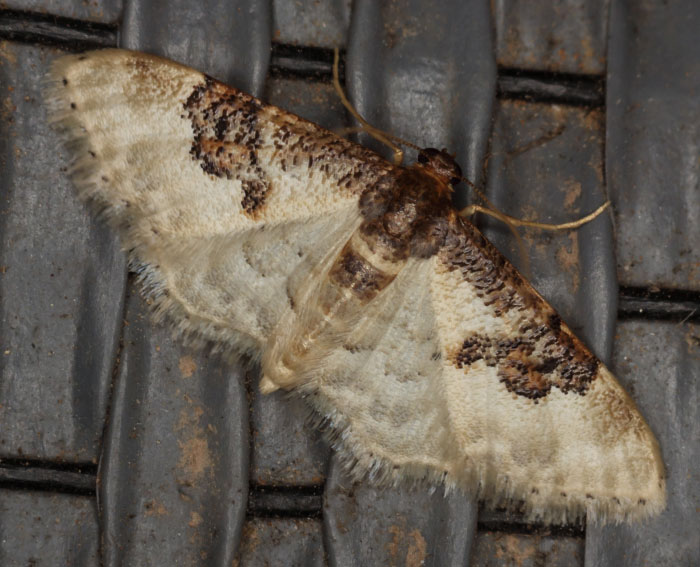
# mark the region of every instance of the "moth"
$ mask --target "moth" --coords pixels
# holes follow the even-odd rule
[[[474,226],[458,214],[451,202],[451,184],[460,179],[459,168],[445,151],[423,150],[412,167],[398,166],[318,126],[177,63],[149,55],[121,50],[104,50],[60,58],[53,63],[46,88],[50,120],[64,136],[71,158],[71,176],[82,200],[93,204],[118,232],[157,314],[168,318],[181,333],[260,363],[264,394],[281,389],[299,394],[329,425],[331,440],[351,475],[386,485],[414,478],[461,489],[494,506],[519,501],[531,517],[546,522],[572,521],[583,517],[612,522],[642,519],[659,513],[665,506],[665,475],[658,444],[634,403],[609,371],[573,334],[552,308]]]

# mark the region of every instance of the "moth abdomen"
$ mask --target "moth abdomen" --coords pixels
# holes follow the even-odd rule
[[[278,387],[289,388],[306,381],[313,371],[338,345],[342,345],[356,326],[359,318],[364,309],[389,287],[406,263],[406,258],[398,260],[387,259],[386,251],[360,228],[355,231],[335,257],[318,288],[311,293],[303,294],[305,301],[294,301],[295,308],[288,318],[284,318],[273,332],[269,347],[263,358],[263,371],[266,379],[264,389],[270,392],[270,381]]]
[[[391,283],[405,263],[405,261],[386,262],[381,255],[371,251],[369,247],[356,245],[367,241],[360,234],[359,237],[351,238],[339,255],[329,273],[328,277],[333,284],[349,291],[362,303],[370,301]]]

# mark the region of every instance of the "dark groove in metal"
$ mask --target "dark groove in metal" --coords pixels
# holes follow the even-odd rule
[[[271,77],[302,79],[308,79],[323,82],[331,82],[334,53],[332,49],[276,43],[273,42],[269,72]],[[344,63],[345,55],[342,49],[340,53],[339,73],[342,84],[344,81]]]
[[[585,538],[586,523],[580,522],[562,525],[546,525],[536,522],[527,522],[523,509],[517,507],[510,509],[496,509],[480,507],[477,525],[479,531],[499,532],[504,533],[526,535],[546,535]]]
[[[116,24],[106,24],[26,11],[5,9],[0,11],[0,38],[13,41],[39,44],[75,50],[103,47],[113,47],[117,45],[118,28]],[[564,104],[591,107],[603,106],[605,97],[604,79],[598,76],[540,72],[500,67],[497,85],[497,93],[500,98]],[[269,72],[272,77],[303,79],[330,82],[332,78],[333,49],[277,43],[273,42]],[[341,52],[340,71],[341,82],[344,82],[344,53]]]
[[[249,490],[247,515],[255,517],[294,518],[322,518],[323,498],[323,486],[267,486],[253,485]]]
[[[477,521],[477,531],[483,531],[524,535],[528,535],[562,537],[569,537],[585,539],[585,528],[581,525],[555,525],[547,526],[536,524],[497,522],[488,522]]]
[[[60,463],[35,459],[9,458],[1,458],[0,463],[0,488],[15,490],[28,490],[54,492],[78,495],[95,496],[96,492],[97,466],[92,463]]]
[[[523,70],[511,68],[498,68],[497,96],[502,99],[524,100],[531,102],[553,103],[594,108],[603,107],[605,102],[605,81],[603,76],[591,75],[581,75],[562,73]]]
[[[636,287],[621,287],[619,292],[618,315],[619,319],[642,319],[699,323],[700,319],[700,292],[688,290],[680,290]]]
[[[19,42],[37,44],[78,51],[103,47],[115,47],[117,43],[118,28],[116,24],[108,24],[74,19],[35,12],[5,9],[0,9],[0,39]]]

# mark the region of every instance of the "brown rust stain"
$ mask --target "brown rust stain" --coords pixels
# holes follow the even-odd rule
[[[700,335],[697,331],[697,327],[692,324],[688,324],[688,330],[684,336],[686,347],[686,351],[688,355],[695,359],[700,359]]]
[[[12,98],[8,96],[4,99],[0,108],[0,118],[5,121],[10,122],[14,121],[14,115],[17,109],[17,107],[13,102]]]
[[[508,151],[506,157],[506,161],[511,160],[520,155],[528,152],[534,149],[547,144],[562,135],[566,129],[566,123],[561,123],[548,130],[535,139],[520,145]],[[556,116],[557,119],[562,117]],[[555,112],[555,114],[559,114],[559,112]]]
[[[250,553],[254,553],[260,544],[261,540],[260,532],[256,523],[248,521],[244,523],[242,531],[241,543],[241,547],[244,547]]]
[[[12,65],[17,65],[17,58],[15,53],[13,49],[9,48],[10,44],[8,41],[4,40],[0,42],[0,65],[3,65],[6,61]]]
[[[190,520],[187,525],[193,528],[197,527],[203,523],[203,518],[199,513],[195,511],[191,511],[190,516]]]
[[[564,200],[564,208],[569,211],[573,210],[574,205],[578,200],[582,194],[582,186],[580,182],[576,180],[567,180],[564,184],[564,191],[565,195]]]
[[[593,47],[593,40],[590,36],[586,35],[581,38],[580,48],[582,59],[579,65],[580,72],[586,72],[588,68],[587,64],[595,63],[595,57],[596,53]]]
[[[190,479],[198,480],[203,475],[205,471],[211,468],[212,464],[210,452],[207,440],[202,437],[197,436],[178,443],[181,451],[181,456],[178,462],[178,467],[184,471]]]
[[[179,369],[183,378],[190,378],[194,373],[197,369],[197,365],[193,358],[189,355],[185,355],[179,359],[178,366]]]
[[[416,528],[406,534],[406,518],[401,516],[399,519],[401,524],[389,526],[388,531],[391,535],[391,539],[386,545],[387,550],[390,560],[390,565],[395,566],[403,565],[407,567],[419,567],[424,564],[427,557],[427,543],[420,531]],[[402,562],[401,559],[405,549],[405,555]]]
[[[512,565],[519,567],[530,564],[533,558],[539,554],[537,548],[540,542],[540,536],[521,536],[509,534],[498,534],[496,537],[496,549],[494,554],[498,560],[504,560],[505,564]]]
[[[163,516],[168,514],[168,510],[162,503],[153,499],[145,502],[144,505],[144,515],[147,517],[156,517]]]
[[[604,134],[605,128],[605,114],[598,109],[588,109],[590,110],[580,111],[573,114],[578,117],[581,127],[589,134],[591,142],[596,143],[601,139],[601,135]]]
[[[578,289],[580,281],[579,270],[579,252],[578,233],[572,231],[568,233],[569,242],[569,246],[563,245],[557,250],[556,257],[559,264],[569,275],[572,287],[572,293],[576,293]]]
[[[387,545],[387,549],[388,553],[392,560],[391,564],[396,566],[396,561],[399,555],[400,544],[404,534],[403,530],[399,526],[393,525],[388,528],[388,532],[392,535],[392,539]]]
[[[425,564],[425,562],[427,555],[427,542],[418,529],[415,529],[409,533],[409,537],[413,540],[409,545],[406,556],[406,567],[419,567]]]
[[[205,473],[213,469],[213,460],[206,433],[200,422],[205,411],[199,406],[191,406],[181,410],[175,429],[178,435],[178,445],[180,449],[180,456],[177,466],[185,475],[184,481],[194,483],[200,480]]]
[[[605,115],[599,110],[593,109],[588,111],[576,113],[574,116],[578,117],[581,128],[585,131],[586,139],[586,144],[590,144],[595,150],[590,152],[590,157],[587,163],[596,176],[596,180],[600,186],[604,186],[605,182],[604,167],[604,149],[599,141],[604,137],[605,127]]]

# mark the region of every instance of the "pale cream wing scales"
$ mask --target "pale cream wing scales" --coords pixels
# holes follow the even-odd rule
[[[182,328],[212,340],[242,343],[243,350],[259,347],[288,304],[285,275],[305,269],[327,253],[328,249],[351,234],[359,217],[356,192],[385,175],[392,176],[392,167],[377,156],[295,116],[288,114],[173,62],[148,55],[120,50],[105,50],[61,58],[54,63],[48,80],[47,97],[51,119],[64,133],[73,159],[71,173],[82,198],[96,203],[120,234],[162,310],[169,311]]]
[[[326,357],[309,372],[311,379],[302,389],[307,400],[334,428],[334,440],[339,450],[338,455],[358,478],[367,473],[374,482],[397,482],[406,477],[417,478],[429,477],[436,482],[444,479],[445,465],[455,461],[445,397],[439,383],[441,367],[439,338],[435,332],[435,321],[430,300],[429,283],[433,260],[410,259],[392,284],[366,306],[353,330],[341,346],[328,352]]]
[[[184,331],[195,331],[205,338],[225,345],[229,352],[253,351],[257,355],[283,314],[293,306],[295,274],[309,274],[336,252],[338,246],[355,228],[355,219],[351,211],[344,210],[310,220],[271,224],[263,230],[253,229],[229,235],[198,239],[183,246],[177,239],[158,247],[154,253],[143,249],[140,260],[148,265],[146,287],[153,281],[156,300],[165,292],[161,308]]]
[[[610,521],[638,519],[657,514],[665,505],[664,470],[657,442],[636,407],[608,370],[574,337],[552,309],[476,229],[464,225],[464,233],[441,252],[432,275],[431,298],[443,355],[442,383],[454,441],[463,457],[450,468],[458,482],[464,474],[467,486],[475,475],[479,480],[481,496],[488,501],[502,503],[505,498],[524,502],[528,512],[547,521],[561,522],[583,516]]]

